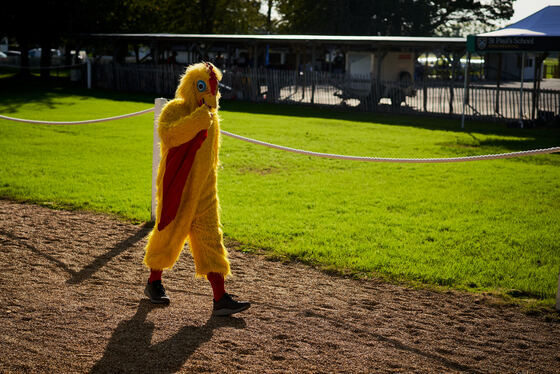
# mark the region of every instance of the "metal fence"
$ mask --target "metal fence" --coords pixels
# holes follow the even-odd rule
[[[414,83],[378,81],[368,76],[353,76],[323,72],[304,72],[247,68],[241,69],[224,70],[221,93],[224,98],[257,102],[280,103],[290,103],[351,108],[355,110],[371,112],[410,113],[446,116],[462,115],[464,94],[463,82],[457,81],[421,80]],[[541,117],[548,119],[560,114],[560,91],[540,89],[536,94],[531,88],[524,88],[522,100],[519,88],[499,88],[478,82],[470,85],[466,99],[465,116],[477,119],[508,120],[518,119],[521,105],[524,119],[533,119]],[[148,92],[169,97],[173,96],[179,79],[186,67],[178,65],[165,65],[151,66],[131,64],[124,65],[108,64],[95,64],[93,71],[93,84],[97,87],[131,91]]]
[[[184,73],[185,67],[177,65],[155,65],[131,64],[121,65],[109,63],[93,64],[92,75],[93,87],[127,91],[144,92],[167,96],[171,96],[174,94],[180,75]]]

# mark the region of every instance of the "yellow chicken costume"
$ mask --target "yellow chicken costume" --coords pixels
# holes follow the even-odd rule
[[[218,83],[223,74],[211,63],[199,63],[188,67],[179,84],[174,99],[167,103],[159,117],[158,130],[161,141],[161,160],[159,166],[157,180],[157,210],[155,226],[148,239],[144,261],[151,271],[145,293],[153,303],[169,304],[169,299],[161,282],[162,270],[171,268],[177,260],[187,239],[194,260],[196,276],[206,277],[211,284],[214,296],[213,315],[226,316],[245,310],[250,307],[250,303],[237,301],[225,292],[224,283],[225,277],[230,275],[230,266],[223,240],[219,217],[219,205],[217,193],[217,174],[220,128],[218,113],[218,103],[220,96],[218,89]]]
[[[224,277],[230,274],[230,267],[223,241],[219,218],[219,206],[217,192],[217,172],[220,128],[218,113],[218,101],[220,96],[217,86],[222,76],[221,72],[210,63],[201,63],[188,67],[177,88],[175,98],[164,107],[159,119],[158,130],[161,141],[161,158],[157,179],[157,214],[155,226],[149,237],[144,262],[151,269],[162,270],[171,268],[178,258],[188,236],[189,246],[195,262],[196,275],[202,277],[211,272],[222,274]],[[177,169],[188,168],[190,162],[190,168],[183,176]]]

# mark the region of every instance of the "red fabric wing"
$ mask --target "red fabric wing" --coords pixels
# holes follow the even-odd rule
[[[163,180],[162,211],[158,226],[159,231],[163,230],[175,218],[180,203],[185,184],[193,164],[196,153],[204,141],[207,137],[207,130],[202,130],[193,139],[179,146],[170,149],[167,155],[165,172]]]

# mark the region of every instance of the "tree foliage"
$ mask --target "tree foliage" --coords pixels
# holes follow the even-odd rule
[[[259,12],[261,4],[261,0],[73,0],[29,0],[25,1],[8,1],[2,8],[4,17],[0,23],[0,36],[8,36],[15,39],[19,45],[22,53],[22,66],[28,66],[27,50],[39,45],[45,51],[63,44],[72,43],[72,36],[90,33],[186,33],[209,34],[251,34],[266,31],[267,16]],[[41,53],[41,65],[46,66],[50,65],[50,53]]]
[[[93,0],[44,0],[27,2],[11,1],[2,6],[8,15],[0,24],[0,33],[15,36],[25,35],[36,41],[43,36],[51,38],[63,35],[94,32],[113,33],[225,33],[236,34],[263,31],[266,24],[266,15],[259,13],[261,2],[260,0]]]
[[[429,36],[439,34],[461,34],[461,26],[467,23],[476,22],[481,25],[493,25],[497,22],[509,19],[513,14],[512,0],[434,0],[430,1],[408,0],[391,1],[387,0],[370,1],[366,0],[327,0],[318,2],[313,0],[277,0],[276,5],[282,20],[279,28],[280,32],[287,33],[349,35],[384,35]]]
[[[162,3],[162,21],[159,27],[160,32],[210,34],[214,33],[221,34],[251,34],[263,30],[266,20],[265,15],[259,13],[260,5],[260,1],[256,0],[188,0],[184,1],[172,0],[164,0]]]
[[[270,32],[275,33],[349,35],[402,35],[406,36],[463,35],[469,32],[478,32],[510,18],[513,14],[512,0],[338,0],[150,0],[28,0],[6,2],[2,8],[4,17],[0,23],[0,36],[15,37],[22,50],[22,63],[26,66],[27,49],[39,46],[46,50],[66,42],[71,35],[90,33],[185,33],[208,34],[249,34]],[[272,5],[278,12],[280,19],[272,21],[270,11]],[[49,65],[50,54],[46,54],[41,60],[41,65]],[[268,10],[268,14],[260,13],[261,5]]]
[[[439,34],[456,35],[473,28],[495,27],[496,23],[508,19],[513,15],[512,0],[396,0],[207,0],[29,0],[25,2],[11,1],[3,5],[5,16],[0,24],[0,34],[14,36],[36,43],[45,38],[55,40],[63,35],[94,32],[115,33],[196,33],[247,34],[271,32],[306,34],[361,35],[403,35],[426,36]],[[271,4],[277,9],[280,19],[272,24],[268,15],[260,13],[261,4],[268,10]]]

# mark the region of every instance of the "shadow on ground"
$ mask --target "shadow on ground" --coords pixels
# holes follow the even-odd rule
[[[130,319],[121,322],[113,332],[103,356],[91,369],[90,373],[112,373],[119,372],[142,373],[172,373],[178,371],[195,351],[200,346],[211,339],[215,330],[224,327],[232,327],[236,329],[242,329],[246,327],[246,322],[241,318],[225,317],[211,317],[203,326],[185,326],[172,336],[152,346],[151,342],[155,327],[154,323],[147,320],[149,312],[158,307],[144,299],[140,303],[134,316]]]
[[[129,237],[116,244],[106,252],[96,257],[89,264],[85,266],[79,271],[74,271],[65,263],[54,256],[23,241],[12,233],[0,229],[0,233],[13,241],[18,243],[32,252],[43,257],[70,275],[70,278],[65,282],[68,284],[78,284],[90,278],[101,269],[110,261],[124,252],[130,249],[138,242],[148,235],[154,225],[151,221],[141,226],[139,230]]]
[[[138,242],[148,235],[153,227],[153,223],[150,222],[143,224],[140,230],[133,235],[118,243],[107,252],[100,256],[96,257],[93,261],[78,272],[73,273],[71,278],[67,280],[67,284],[78,284],[89,278],[116,256],[133,247]]]
[[[81,100],[86,100],[90,97],[118,101],[133,101],[149,103],[153,104],[156,95],[152,94],[134,93],[95,89],[89,89],[84,88],[82,83],[71,83],[68,78],[59,78],[53,77],[46,81],[36,76],[32,76],[24,78],[16,76],[10,76],[0,79],[0,110],[3,114],[16,113],[18,107],[29,102],[33,102],[51,109],[64,105],[72,105],[67,103],[61,103],[58,98],[69,96],[82,96]]]

